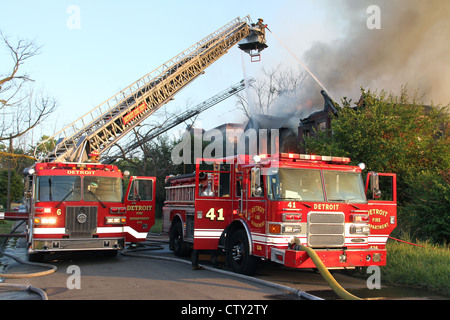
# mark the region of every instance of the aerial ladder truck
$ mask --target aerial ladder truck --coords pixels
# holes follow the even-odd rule
[[[26,233],[30,260],[40,260],[44,254],[62,251],[99,250],[114,255],[128,243],[144,242],[148,232],[154,223],[155,197],[155,177],[129,177],[129,172],[121,172],[115,165],[98,163],[89,159],[90,155],[99,157],[162,106],[171,101],[178,92],[204,73],[205,69],[224,55],[234,45],[239,44],[239,48],[248,53],[254,58],[267,47],[261,27],[252,23],[249,16],[242,19],[238,17],[107,100],[40,144],[36,149],[35,155],[40,161],[27,170],[25,179],[26,211],[19,214],[7,212],[1,214],[0,219],[19,220],[27,220]],[[124,178],[130,179],[127,189],[124,193]]]

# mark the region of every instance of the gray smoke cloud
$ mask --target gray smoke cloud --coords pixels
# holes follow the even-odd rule
[[[361,87],[379,91],[384,90],[398,94],[403,84],[411,94],[418,89],[419,94],[423,94],[425,103],[446,104],[450,103],[450,0],[347,0],[345,1],[328,1],[325,7],[330,19],[336,19],[345,24],[342,34],[337,34],[334,41],[325,43],[318,41],[304,53],[303,59],[327,88],[333,97],[338,98],[345,96],[355,100],[359,99]],[[369,29],[366,22],[373,14],[366,11],[370,5],[377,5],[380,9],[380,29]]]

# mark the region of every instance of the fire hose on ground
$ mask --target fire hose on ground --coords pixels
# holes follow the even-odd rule
[[[316,266],[322,276],[337,295],[345,300],[362,300],[362,299],[348,292],[336,281],[313,249],[302,245],[297,245],[297,250],[306,251]],[[320,300],[320,298],[314,296],[299,290],[289,287],[266,281],[260,279],[239,274],[215,268],[202,266],[207,270],[229,275],[258,283],[292,293],[302,298],[313,300]],[[133,253],[137,250],[131,250],[121,253],[125,255],[144,258],[151,258],[163,260],[181,262],[187,264],[191,264],[191,262],[186,260],[171,257],[167,257],[155,255],[142,255]],[[140,251],[144,251],[147,249],[136,249]]]
[[[0,254],[7,257],[11,258],[20,263],[25,265],[41,267],[49,269],[44,271],[37,272],[24,274],[0,274],[0,278],[13,278],[11,279],[28,278],[37,277],[47,275],[53,273],[57,270],[56,266],[49,264],[38,263],[25,261],[15,256],[5,252],[5,247],[7,242],[9,238],[14,236],[14,232],[26,221],[22,221],[22,222],[16,225],[11,232],[9,237],[7,237],[5,239],[0,249]],[[0,283],[0,288],[9,288],[16,289],[33,292],[39,294],[43,300],[48,300],[47,294],[43,290],[27,285],[14,284],[10,284]]]
[[[299,290],[293,288],[252,277],[224,270],[206,266],[201,266],[206,270],[234,277],[253,282],[270,287],[283,291],[291,293],[301,298],[309,300],[323,300],[320,298],[315,296]],[[156,255],[142,254],[134,253],[137,251],[156,250],[153,248],[143,248],[141,249],[137,249],[127,250],[120,253],[124,255],[129,256],[143,258],[165,260],[165,261],[178,262],[191,265],[191,261],[178,258]],[[147,243],[144,245],[153,245],[151,244]]]
[[[345,300],[362,300],[362,299],[352,294],[347,291],[338,283],[325,266],[317,254],[312,248],[301,245],[296,245],[299,250],[307,252],[309,256],[316,266],[320,272],[322,276],[328,283],[335,293],[340,297]]]

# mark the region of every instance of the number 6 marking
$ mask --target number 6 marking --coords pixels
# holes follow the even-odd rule
[[[218,209],[217,211],[218,215],[216,215],[215,210],[216,209],[212,208],[206,213],[205,217],[211,220],[212,221],[216,219],[217,216],[217,221],[221,221],[225,220],[224,217],[223,212],[223,208]]]

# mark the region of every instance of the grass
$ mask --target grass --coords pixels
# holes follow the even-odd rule
[[[160,232],[161,234],[162,228],[162,218],[160,218],[156,217],[155,219],[155,223],[153,227],[150,230],[150,232],[159,234]]]
[[[450,294],[450,251],[447,246],[441,245],[434,245],[428,242],[415,242],[424,247],[419,247],[408,244],[398,242],[390,239],[387,244],[387,265],[381,268],[382,276],[382,280],[394,284],[405,285],[415,287],[422,288],[449,296]],[[410,240],[405,241],[412,242]]]
[[[14,221],[2,220],[0,220],[0,234],[7,234],[11,232],[11,229],[14,223]]]

